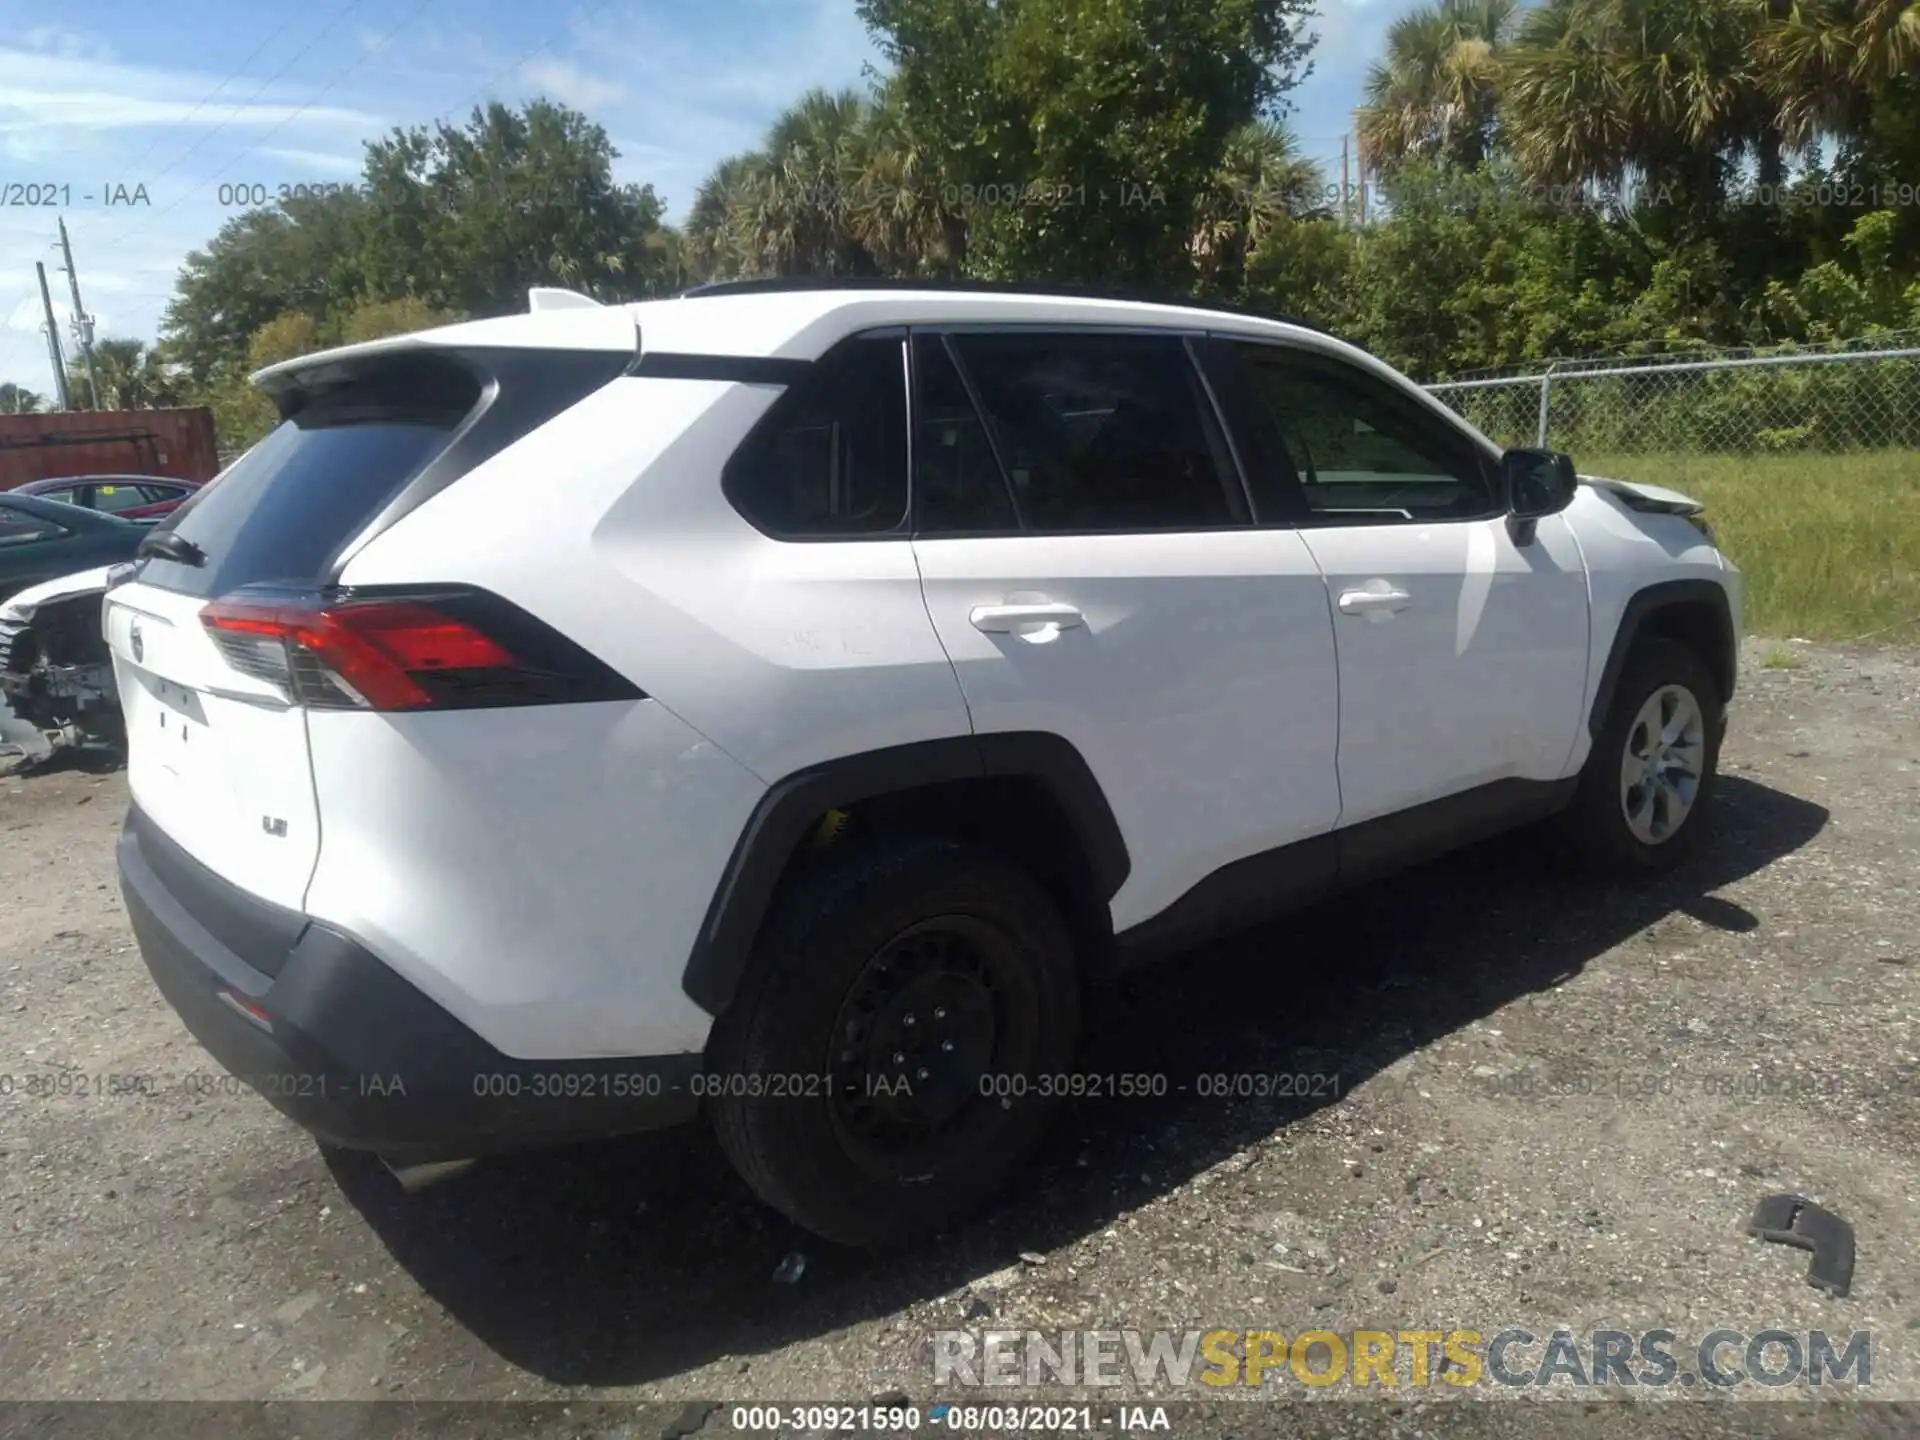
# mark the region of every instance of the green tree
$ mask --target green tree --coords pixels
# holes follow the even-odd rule
[[[1266,246],[1277,228],[1294,221],[1327,214],[1329,194],[1324,178],[1315,164],[1302,156],[1290,130],[1280,122],[1254,120],[1230,135],[1212,183],[1198,201],[1190,249],[1202,293],[1235,298],[1246,284],[1251,257]],[[1289,226],[1289,233],[1298,240],[1301,233]]]
[[[867,103],[857,92],[814,89],[775,119],[762,149],[741,172],[741,233],[749,248],[748,261],[756,273],[776,275],[875,274],[874,260],[858,235],[870,135]]]
[[[1777,107],[1767,98],[1757,54],[1765,12],[1754,0],[1548,0],[1522,18],[1503,65],[1502,128],[1524,170],[1534,179],[1562,184],[1594,183],[1619,193],[1635,175],[1673,186],[1696,217],[1718,201],[1731,165],[1764,149]]]
[[[1393,164],[1409,156],[1444,158],[1469,168],[1484,160],[1494,140],[1502,51],[1511,35],[1518,0],[1439,0],[1395,20],[1387,30],[1385,55],[1371,67],[1365,85],[1366,102],[1357,119],[1363,170]]]
[[[1185,289],[1193,280],[1191,245],[1231,134],[1247,122],[1271,115],[1302,74],[1311,39],[1304,25],[1312,0],[1032,0],[860,0],[859,9],[887,58],[903,123],[926,142],[944,183],[957,187],[967,227],[967,267],[977,273]]]
[[[275,207],[251,210],[228,221],[209,245],[188,255],[161,323],[162,349],[181,368],[190,387],[210,384],[217,368],[243,354],[256,330],[283,313],[299,312],[321,323],[336,306],[365,292],[362,252],[366,207],[361,194],[349,189],[324,195],[292,198]]]
[[[577,112],[542,99],[515,111],[497,102],[475,110],[466,125],[399,130],[367,147],[364,192],[364,298],[414,297],[433,309],[485,316],[521,311],[532,286],[564,286],[603,298],[640,298],[672,284],[671,242],[661,223],[662,205],[651,186],[617,183],[611,173],[618,154],[602,128]]]
[[[947,187],[941,155],[933,138],[914,129],[897,89],[889,83],[867,108],[862,129],[860,180],[854,192],[850,218],[853,229],[881,272],[899,276],[953,276],[963,273],[967,258],[968,228]]]
[[[756,151],[727,157],[700,184],[683,230],[687,263],[703,280],[727,280],[755,275],[759,247],[748,231],[749,219],[748,198],[757,183],[762,158]]]
[[[363,302],[339,317],[326,339],[329,344],[353,344],[440,327],[467,318],[458,312],[439,310],[412,296],[389,300],[371,300]]]
[[[14,382],[0,382],[0,413],[26,414],[39,412],[44,409],[45,401],[41,395]]]
[[[93,344],[93,375],[98,394],[98,409],[119,410],[169,407],[181,403],[181,381],[157,350],[134,338],[102,338]],[[85,360],[77,357],[68,362],[68,390],[78,404],[91,397]]]

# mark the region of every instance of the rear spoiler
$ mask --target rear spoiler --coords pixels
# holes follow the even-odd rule
[[[530,314],[557,310],[590,308],[603,308],[599,302],[586,295],[569,289],[550,287],[532,287],[528,293]]]
[[[539,286],[529,292],[528,310],[521,314],[470,321],[323,350],[263,368],[250,377],[251,383],[271,394],[294,385],[325,385],[345,378],[361,363],[370,359],[422,352],[501,349],[620,353],[632,362],[641,351],[638,316],[625,305],[603,305],[578,292]]]

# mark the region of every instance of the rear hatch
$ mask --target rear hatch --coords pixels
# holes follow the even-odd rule
[[[320,838],[304,710],[288,685],[202,621],[208,603],[265,586],[297,592],[324,587],[347,549],[449,446],[482,399],[483,377],[455,359],[414,357],[384,360],[354,372],[335,365],[323,385],[287,392],[280,401],[290,417],[218,479],[176,510],[146,543],[133,579],[109,591],[102,614],[127,724],[129,785],[135,802],[152,822],[204,865],[258,898],[299,909],[317,857]]]

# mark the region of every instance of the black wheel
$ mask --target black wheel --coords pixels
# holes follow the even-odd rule
[[[1610,710],[1582,772],[1576,796],[1561,818],[1563,834],[1585,858],[1611,871],[1631,873],[1665,870],[1685,860],[1697,847],[1709,823],[1722,730],[1722,698],[1710,670],[1694,651],[1671,639],[1650,639],[1636,646],[1623,669]]]
[[[1070,1069],[1079,1015],[1070,937],[1051,899],[1027,873],[994,853],[944,839],[882,843],[854,854],[795,887],[775,907],[740,993],[717,1023],[708,1056],[708,1102],[720,1145],[759,1197],[809,1230],[844,1244],[883,1244],[933,1230],[972,1207],[997,1187],[1038,1136],[1050,1109],[1034,1081]]]

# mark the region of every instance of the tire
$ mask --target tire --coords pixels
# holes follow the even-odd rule
[[[1681,864],[1694,853],[1709,828],[1722,732],[1722,697],[1709,667],[1691,648],[1667,638],[1649,638],[1636,644],[1623,668],[1608,713],[1581,774],[1577,792],[1561,818],[1561,832],[1582,859],[1594,867],[1614,874],[1659,873]],[[1697,718],[1655,768],[1655,778],[1633,784],[1626,770],[1629,743],[1641,752],[1652,737],[1647,724],[1657,700],[1663,715],[1682,720],[1689,704]]]
[[[1028,1082],[1070,1070],[1078,1028],[1078,995],[1069,933],[1052,901],[1028,873],[993,852],[943,839],[876,842],[800,882],[776,903],[740,993],[715,1025],[705,1086],[720,1147],[754,1193],[800,1226],[847,1246],[888,1244],[930,1233],[975,1206],[999,1186],[1038,1138],[1052,1108]],[[893,1088],[895,1076],[906,1079],[909,1095]]]

